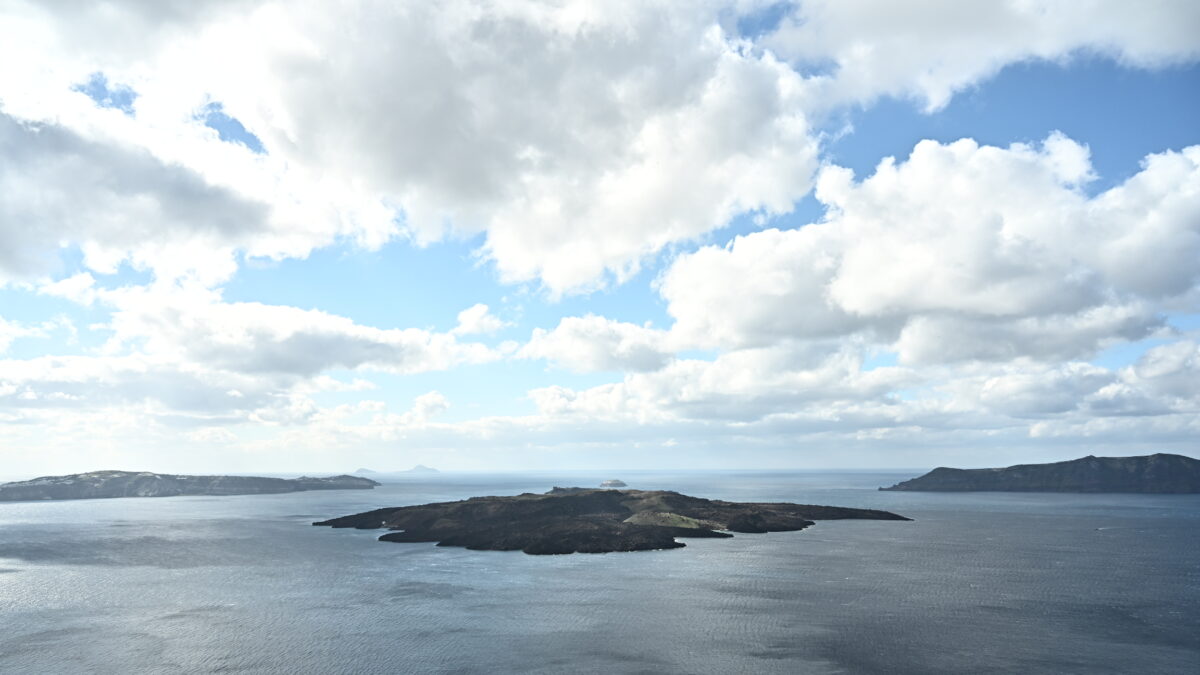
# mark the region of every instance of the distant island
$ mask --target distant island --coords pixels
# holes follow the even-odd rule
[[[1101,493],[1200,493],[1200,460],[1178,455],[1160,453],[1146,456],[1122,457],[1101,457],[1089,456],[1073,460],[1053,463],[1017,465],[1004,468],[974,469],[937,468],[922,476],[887,487],[880,487],[880,491],[999,491]]]
[[[399,475],[404,474],[408,475],[419,474],[435,474],[440,473],[438,470],[424,465],[418,464],[410,469],[394,471],[376,471],[366,468],[360,468],[354,471],[354,475]]]
[[[440,473],[437,469],[420,464],[418,464],[412,468],[399,473],[418,474],[429,474]]]
[[[626,483],[620,480],[616,479],[609,479],[611,480],[606,480],[600,483],[600,487],[605,488],[616,488],[625,487],[628,485]]]
[[[99,471],[72,475],[43,477],[30,480],[0,484],[0,501],[66,500],[129,497],[209,496],[286,493],[313,490],[372,489],[380,484],[370,479],[345,475],[321,478],[305,477],[291,479],[239,476],[201,476],[160,474],[148,472]]]
[[[783,503],[738,503],[692,497],[669,491],[613,490],[556,487],[546,493],[480,497],[459,501],[380,509],[314,523],[335,528],[378,529],[394,530],[378,538],[382,541],[406,543],[429,542],[475,550],[519,550],[529,554],[595,553],[679,548],[685,546],[675,538],[731,538],[729,532],[754,533],[802,530],[817,520],[850,519],[910,520],[886,511]]]

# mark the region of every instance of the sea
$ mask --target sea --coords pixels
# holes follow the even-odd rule
[[[1169,495],[879,492],[875,490],[921,472],[817,472],[440,474],[395,480],[373,490],[223,497],[147,498],[0,504],[0,673],[789,673],[1199,673],[1200,669],[1200,495]],[[375,541],[380,532],[312,527],[311,522],[381,507],[548,490],[554,486],[591,486],[618,477],[634,488],[676,490],[690,495],[738,501],[779,501],[886,509],[914,521],[823,521],[803,531],[688,540],[686,548],[647,552],[543,556]]]

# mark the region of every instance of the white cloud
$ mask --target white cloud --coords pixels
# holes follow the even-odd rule
[[[1184,340],[1155,347],[1146,352],[1135,364],[1123,372],[1123,378],[1132,385],[1141,388],[1150,393],[1171,397],[1190,403],[1193,411],[1200,412],[1200,344],[1189,340]]]
[[[1133,4],[1116,0],[1009,0],[993,2],[949,2],[922,0],[901,3],[834,0],[803,0],[764,43],[806,70],[832,70],[818,79],[823,99],[834,103],[867,102],[881,95],[921,97],[932,110],[944,105],[952,94],[996,73],[1005,65],[1036,59],[1059,61],[1078,55],[1103,54],[1133,67],[1157,67],[1200,58],[1200,41],[1196,41],[1196,26],[1200,25],[1200,6],[1189,0],[1150,0]]]
[[[89,140],[63,126],[22,122],[0,112],[0,153],[6,158],[0,168],[0,280],[45,274],[56,267],[59,249],[70,242],[82,247],[88,267],[110,274],[125,259],[147,268],[166,256],[178,264],[174,272],[181,274],[201,268],[211,280],[224,278],[235,269],[231,250],[264,228],[266,207],[246,200],[228,190],[210,185],[194,173],[180,167],[168,165],[142,149],[114,143]]]
[[[652,371],[663,367],[670,357],[670,350],[666,344],[667,332],[608,319],[593,314],[582,317],[564,317],[553,330],[535,329],[530,341],[517,353],[520,358],[544,359],[559,367],[579,372],[610,371]]]
[[[636,421],[675,420],[742,422],[759,420],[773,414],[815,409],[830,410],[829,406],[870,401],[888,405],[886,395],[896,388],[916,384],[921,379],[908,369],[890,368],[861,371],[861,358],[849,350],[822,357],[801,348],[777,347],[734,351],[720,355],[714,361],[676,360],[656,372],[627,374],[621,382],[578,391],[559,386],[535,390],[529,394],[544,415]]]
[[[0,316],[0,354],[6,351],[15,339],[29,337],[41,337],[45,335],[45,326],[31,326],[18,322],[5,320],[4,317]]]
[[[694,447],[855,448],[1049,442],[1180,443],[1197,432],[1197,346],[1164,328],[1164,312],[1197,312],[1200,247],[1200,147],[1148,156],[1139,174],[1094,197],[1088,148],[1056,133],[1038,145],[917,144],[910,157],[884,162],[867,178],[819,162],[819,138],[810,120],[887,95],[917,97],[931,110],[1008,64],[1097,53],[1147,69],[1200,57],[1195,2],[870,3],[811,0],[793,4],[780,29],[757,42],[732,35],[739,15],[764,8],[759,1],[341,3],[250,0],[198,3],[113,0],[102,4],[9,2],[0,9],[0,62],[0,127],[0,283],[15,281],[109,315],[107,344],[79,355],[0,360],[0,445],[98,448],[177,441],[229,449],[422,446],[520,454],[532,448]],[[374,248],[402,236],[419,246],[450,236],[472,236],[504,282],[538,282],[552,297],[624,281],[665,251],[672,261],[656,283],[675,325],[663,330],[587,314],[534,330],[528,344],[491,347],[467,340],[508,326],[483,303],[464,309],[450,332],[377,328],[326,312],[252,302],[225,302],[218,289],[246,258],[302,257],[334,242]],[[589,388],[540,387],[528,393],[534,413],[438,422],[450,402],[433,390],[399,412],[355,394],[374,388],[369,373],[433,373],[512,356],[578,372],[616,372],[620,380]],[[687,249],[739,215],[784,214],[815,185],[828,217],[798,230],[752,232],[721,245]],[[1079,362],[1111,344],[1147,338],[1174,340],[1115,372]],[[265,155],[220,139],[199,114],[215,102],[263,141]],[[76,88],[97,72],[138,95],[127,111],[100,107]],[[71,321],[17,321],[0,318],[0,351],[19,337],[50,336]],[[110,275],[124,264],[152,272],[153,284],[113,290]],[[76,248],[85,270],[65,279],[46,278]],[[901,366],[869,368],[866,354],[895,353]],[[712,361],[680,356],[692,348],[714,349]]]
[[[985,408],[1000,413],[1017,417],[1046,417],[1075,410],[1086,397],[1108,385],[1116,379],[1113,373],[1102,368],[1078,363],[1069,363],[1059,367],[1050,369],[1030,368],[1013,368],[1004,373],[987,377],[978,386],[978,400]],[[974,382],[959,383],[962,395],[969,396],[976,391]]]
[[[73,297],[79,289],[87,290],[84,299],[111,310],[111,320],[104,328],[111,337],[99,352],[82,355],[0,360],[0,411],[24,422],[56,426],[106,410],[141,416],[150,427],[193,429],[210,440],[217,438],[202,428],[253,423],[272,427],[318,424],[325,413],[312,397],[321,392],[360,392],[376,387],[362,377],[346,382],[325,373],[343,370],[408,374],[441,370],[495,360],[501,354],[479,343],[461,342],[453,335],[416,329],[379,329],[323,312],[261,303],[223,303],[219,293],[195,284],[160,283],[109,290],[94,288],[89,279],[47,287]],[[426,420],[449,405],[435,392],[419,398],[408,418]],[[8,325],[0,320],[0,338],[5,337]]]
[[[430,423],[432,419],[450,408],[450,401],[438,391],[430,391],[415,398],[411,409],[401,414],[378,414],[371,421],[371,425],[374,429],[376,434],[386,437],[394,437],[414,428],[421,428]]]
[[[38,293],[66,299],[81,305],[91,305],[96,298],[95,278],[89,273],[83,272],[57,281],[44,283],[38,287]]]
[[[197,287],[161,286],[131,287],[105,292],[105,300],[113,305],[111,349],[132,343],[141,344],[148,353],[239,373],[271,375],[280,374],[311,377],[332,369],[364,369],[404,374],[446,369],[457,365],[487,362],[499,356],[483,344],[459,342],[453,335],[417,329],[381,329],[360,325],[346,318],[319,311],[249,302],[223,303],[216,292]]]
[[[93,269],[107,271],[124,259],[172,278],[176,266],[216,283],[231,274],[235,251],[269,257],[302,256],[342,238],[373,248],[405,232],[420,244],[454,233],[484,233],[483,252],[506,282],[538,280],[554,294],[585,290],[627,279],[651,256],[677,243],[695,240],[744,213],[786,214],[809,191],[819,146],[808,121],[813,112],[886,94],[919,94],[935,105],[1008,63],[1095,50],[1135,66],[1156,67],[1200,56],[1192,30],[1197,12],[1192,3],[1032,2],[944,5],[805,1],[758,45],[721,28],[762,7],[754,2],[495,2],[395,3],[245,2],[189,7],[130,1],[91,6],[9,3],[0,37],[0,59],[25,66],[0,73],[0,98],[9,117],[54,123],[41,142],[58,135],[85,170],[78,187],[55,178],[63,162],[39,150],[26,163],[86,208],[38,214],[40,236],[9,249],[49,255],[61,240],[86,245]],[[221,140],[195,116],[214,100],[264,142],[266,156]],[[98,71],[138,93],[131,114],[99,109],[73,87]],[[1077,146],[1049,141],[1046,166],[1082,181],[1085,162]],[[813,62],[838,64],[834,75],[802,75]],[[26,273],[37,257],[12,255],[6,265]],[[800,63],[799,73],[763,46]],[[81,213],[102,222],[81,229]]]
[[[554,293],[589,289],[634,273],[645,258],[676,242],[691,240],[750,210],[784,214],[808,191],[818,148],[805,120],[806,88],[802,77],[768,54],[755,53],[719,29],[720,4],[573,1],[554,5],[529,2],[472,3],[244,3],[205,10],[163,11],[149,3],[111,3],[80,36],[81,15],[64,8],[18,4],[9,9],[11,30],[0,33],[4,61],[39,64],[36,69],[0,76],[0,94],[10,115],[65,124],[141,144],[167,163],[184,165],[209,182],[271,207],[264,232],[235,244],[252,255],[302,255],[343,235],[373,246],[397,235],[397,214],[405,232],[422,244],[452,233],[487,233],[483,249],[506,281],[539,280]],[[194,117],[210,101],[217,101],[265,143],[266,157],[220,141]],[[71,88],[97,70],[137,91],[133,116],[97,108]],[[170,196],[146,191],[152,203],[170,209]],[[130,25],[142,32],[137,41],[127,39]]]
[[[1161,319],[1146,303],[1134,302],[1129,304],[1102,305],[1072,314],[1057,314],[1016,318],[1000,317],[917,315],[907,321],[893,346],[903,362],[916,364],[973,360],[1004,361],[1025,357],[1047,360],[1079,358],[1114,343],[1138,340],[1161,329]]]
[[[172,415],[207,417],[224,417],[259,406],[270,406],[276,393],[286,392],[289,381],[258,378],[226,371],[211,370],[138,354],[121,356],[45,356],[29,359],[0,361],[0,391],[6,392],[0,399],[0,408],[74,410],[91,411],[124,408],[154,417]]]
[[[460,312],[457,317],[458,324],[450,332],[455,335],[488,334],[494,333],[509,325],[509,324],[490,313],[488,305],[479,303]]]
[[[1122,184],[1091,199],[1074,185],[1090,173],[1082,147],[1055,133],[1039,148],[1019,144],[1006,148],[981,146],[968,139],[945,145],[930,141],[919,142],[906,162],[883,161],[874,174],[857,183],[849,171],[833,166],[822,171],[816,195],[829,209],[824,221],[791,231],[770,230],[737,237],[727,248],[708,247],[678,258],[659,283],[676,323],[671,332],[680,343],[730,348],[854,335],[881,344],[893,344],[905,364],[977,359],[1006,361],[1024,356],[1048,359],[1082,358],[1115,341],[1140,339],[1160,329],[1163,303],[1181,302],[1200,277],[1200,268],[1189,262],[1200,258],[1200,146],[1148,157],[1142,171]]]

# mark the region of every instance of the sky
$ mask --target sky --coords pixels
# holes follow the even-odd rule
[[[191,472],[333,472],[404,469],[419,463],[445,470],[787,469],[972,467],[1163,451],[1200,457],[1200,2],[1189,0],[1013,0],[1006,2],[796,0],[334,2],[330,1],[0,0],[0,361],[0,474],[15,476],[115,469]]]

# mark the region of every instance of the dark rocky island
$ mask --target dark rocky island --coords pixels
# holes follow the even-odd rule
[[[667,491],[613,490],[557,487],[544,494],[478,497],[461,501],[379,509],[315,523],[313,525],[345,528],[393,530],[378,539],[391,542],[437,542],[439,546],[454,546],[477,550],[520,550],[528,554],[598,553],[678,548],[685,546],[675,538],[722,538],[734,536],[728,532],[757,533],[800,530],[813,525],[814,520],[855,519],[910,520],[886,511],[781,503],[739,503],[698,498]]]
[[[127,497],[162,497],[188,495],[235,495],[284,493],[314,490],[371,489],[380,484],[370,479],[344,475],[321,478],[303,477],[291,479],[239,476],[198,476],[159,474],[147,472],[99,471],[88,473],[37,478],[32,480],[0,484],[0,501],[64,500]]]
[[[1160,453],[1146,456],[1124,457],[1099,457],[1089,456],[1074,460],[1053,463],[1018,465],[1005,468],[973,469],[937,468],[922,476],[879,490],[888,491],[999,491],[1101,493],[1110,492],[1133,493],[1200,493],[1200,460],[1178,455]]]

